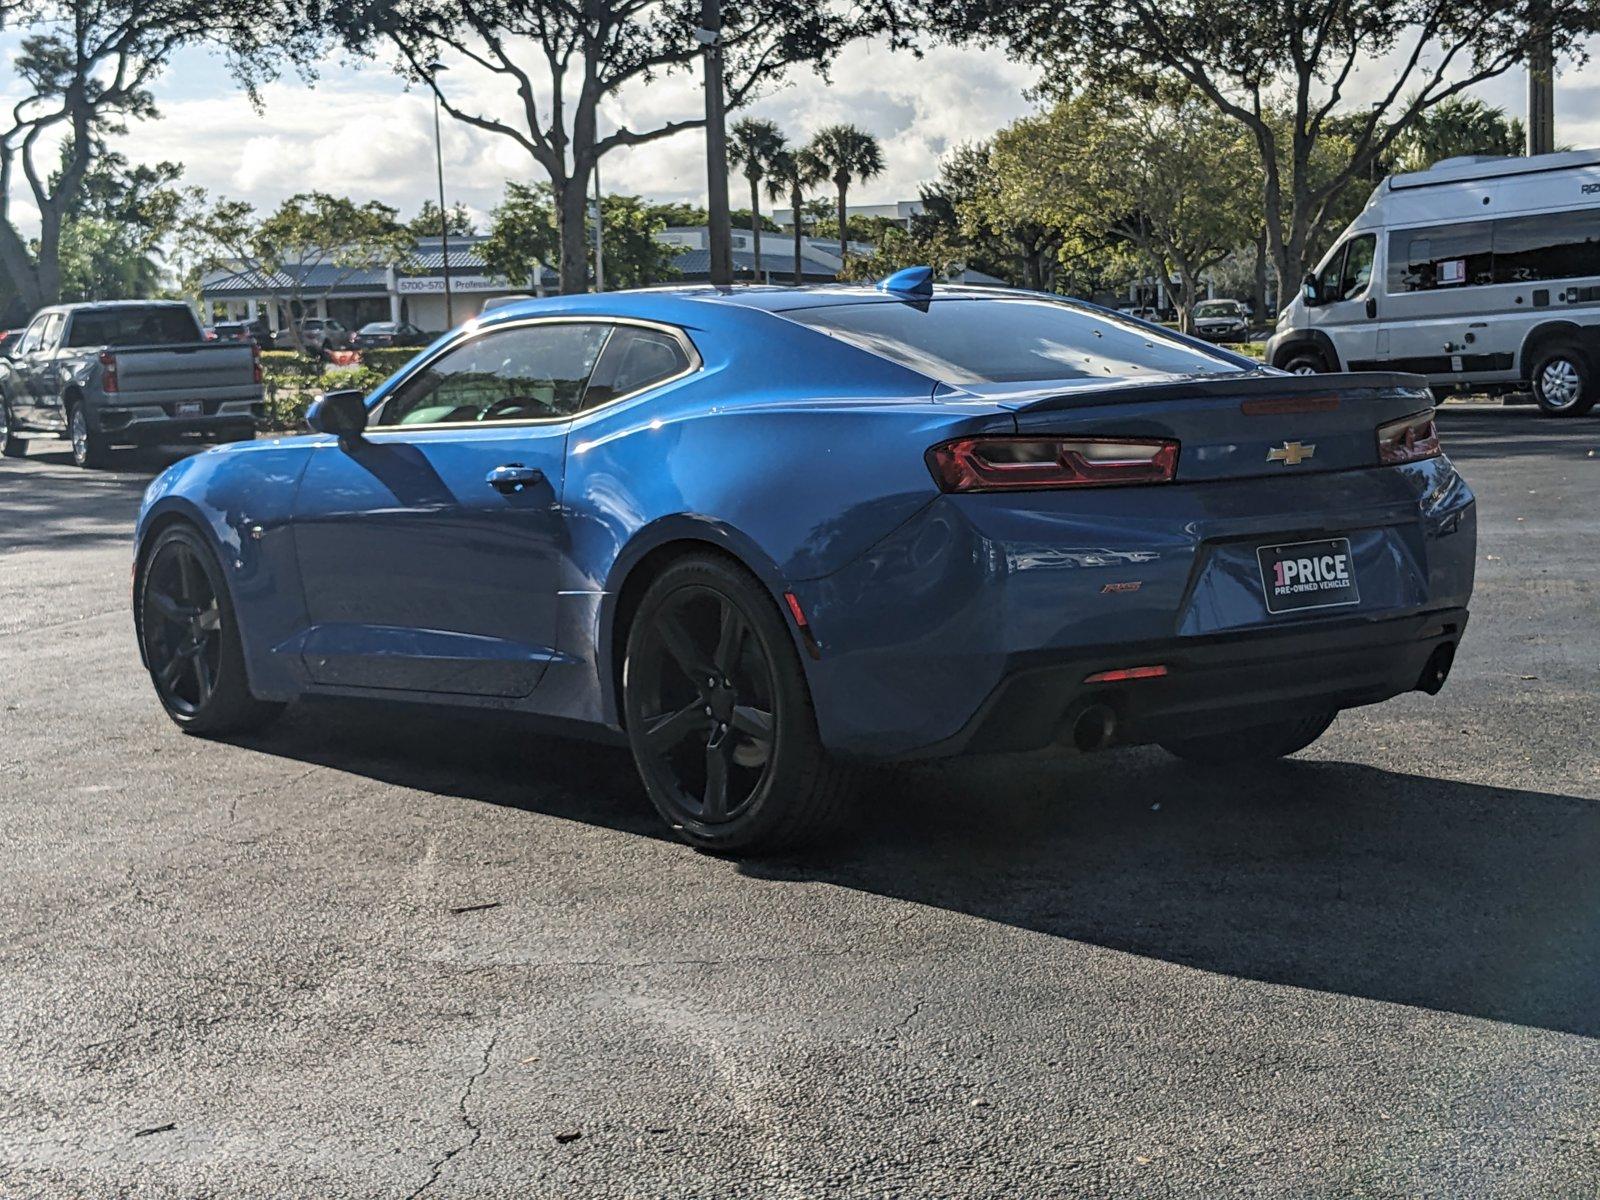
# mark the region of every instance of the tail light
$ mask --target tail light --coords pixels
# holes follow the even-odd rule
[[[102,351],[99,356],[99,362],[102,369],[101,386],[103,391],[107,393],[115,393],[119,391],[119,385],[116,355],[110,351]]]
[[[264,382],[260,344],[252,343],[253,382],[258,385]]]
[[[944,492],[978,492],[1006,490],[1117,486],[1171,482],[1175,475],[1179,443],[1172,440],[1110,438],[1040,438],[980,437],[959,439],[933,446],[924,457],[935,480]]]
[[[1435,421],[1435,410],[1429,409],[1379,426],[1376,435],[1380,462],[1384,464],[1396,464],[1421,460],[1441,455],[1442,448]]]

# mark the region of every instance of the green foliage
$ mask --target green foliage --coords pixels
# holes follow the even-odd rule
[[[155,295],[160,287],[160,246],[178,225],[181,194],[172,186],[181,177],[182,167],[172,163],[130,166],[124,156],[101,146],[62,222],[59,249],[61,299],[70,301],[139,298]],[[63,172],[71,159],[70,146],[62,146]]]
[[[605,282],[608,289],[646,286],[679,277],[674,261],[682,248],[661,243],[655,235],[667,227],[665,221],[638,196],[607,194],[602,200],[602,218]]]
[[[441,211],[439,205],[431,200],[425,200],[416,216],[406,223],[406,229],[414,239],[439,237],[441,230]],[[447,231],[450,238],[474,236],[477,232],[475,222],[466,206],[459,202],[451,206],[447,220]]]
[[[702,227],[709,224],[709,215],[705,208],[681,202],[653,203],[647,206],[652,214],[661,220],[663,228],[686,227]],[[730,212],[730,223],[736,229],[750,229],[753,211],[748,208],[732,208]],[[774,233],[782,232],[781,227],[764,214],[759,218],[763,232]]]
[[[949,278],[965,268],[965,248],[953,239],[945,229],[934,229],[924,234],[913,234],[891,222],[878,236],[873,253],[867,256],[847,258],[838,278],[842,280],[863,282],[876,281],[904,267],[929,265],[937,278]]]
[[[1394,146],[1393,169],[1399,171],[1420,171],[1443,159],[1466,155],[1514,156],[1523,153],[1526,133],[1521,120],[1508,119],[1504,110],[1489,105],[1478,99],[1458,96],[1444,101],[1422,115],[1399,137]]]
[[[516,284],[532,288],[539,263],[549,264],[560,249],[551,190],[544,185],[510,184],[503,202],[493,210],[489,235],[479,248],[488,269]],[[670,280],[678,275],[672,262],[681,249],[661,243],[655,235],[669,225],[665,214],[676,206],[649,205],[636,196],[608,194],[602,198],[603,247],[607,288],[637,287]],[[592,222],[586,222],[585,235],[592,246]]]
[[[556,215],[550,187],[544,184],[528,185],[511,182],[501,203],[491,213],[487,239],[479,245],[479,252],[490,272],[518,286],[534,288],[541,265],[551,265],[559,259],[560,246]]]
[[[361,363],[385,376],[392,374],[409,361],[420,351],[423,347],[396,347],[394,348],[372,348],[361,351]]]

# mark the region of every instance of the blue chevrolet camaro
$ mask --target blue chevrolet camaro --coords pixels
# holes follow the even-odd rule
[[[1475,500],[1439,445],[1429,393],[1417,378],[1382,373],[1297,377],[1110,311],[1037,293],[930,286],[916,269],[874,287],[673,289],[553,298],[506,306],[441,338],[372,394],[329,393],[311,409],[312,433],[224,447],[177,462],[149,487],[138,525],[133,603],[140,648],[163,706],[186,731],[215,735],[259,726],[300,695],[396,697],[540,713],[627,738],[650,800],[687,841],[718,850],[774,849],[818,836],[840,813],[853,763],[969,753],[1158,743],[1182,757],[1222,764],[1285,755],[1312,743],[1341,709],[1442,686],[1465,626],[1474,570]]]

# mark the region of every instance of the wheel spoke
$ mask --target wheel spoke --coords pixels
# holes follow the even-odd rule
[[[743,617],[733,603],[724,599],[721,606],[721,623],[718,642],[713,658],[713,665],[723,679],[730,679],[737,664],[746,629]]]
[[[154,588],[148,588],[146,592],[147,603],[157,611],[163,618],[176,623],[186,623],[195,615],[193,609],[180,604],[173,596]]]
[[[702,703],[698,700],[674,713],[663,714],[650,720],[645,733],[645,740],[656,753],[664,752],[682,741],[690,734],[705,727],[708,722]]]
[[[164,688],[171,690],[176,683],[185,661],[182,656],[174,654],[160,670],[158,674],[158,680]]]
[[[706,760],[706,785],[703,800],[702,817],[708,821],[720,821],[726,819],[728,808],[728,778],[731,753],[731,741],[723,736],[708,746]]]
[[[668,612],[658,617],[658,632],[670,656],[699,690],[703,690],[711,672],[702,654],[691,635],[675,613]]]
[[[771,740],[773,729],[773,718],[771,712],[748,706],[734,706],[731,723],[734,729],[756,740],[767,741]]]
[[[196,598],[194,587],[191,556],[187,551],[180,548],[175,555],[177,562],[179,578],[179,598],[193,608],[198,607],[194,602]]]
[[[213,677],[210,665],[204,652],[194,654],[193,660],[194,670],[197,687],[196,704],[200,705],[205,703],[213,688]]]

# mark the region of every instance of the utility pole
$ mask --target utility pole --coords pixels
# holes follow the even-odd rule
[[[605,284],[603,258],[603,227],[602,194],[598,161],[593,168],[594,184],[594,230],[595,289],[597,293],[605,291]]]
[[[1535,8],[1533,38],[1527,62],[1528,76],[1528,107],[1526,125],[1526,151],[1529,156],[1552,153],[1555,145],[1554,124],[1554,59],[1548,9],[1545,3]]]
[[[721,0],[702,0],[702,21],[694,36],[704,47],[705,100],[707,133],[709,279],[714,286],[730,286],[733,281],[729,206],[721,30]]]
[[[440,213],[443,272],[443,286],[447,329],[454,327],[452,296],[450,277],[450,257],[448,223],[448,214],[445,203],[445,189],[442,159],[442,137],[440,117],[440,104],[437,89],[437,74],[446,69],[442,63],[435,62],[428,65],[433,77],[435,138],[436,142],[436,159]]]

